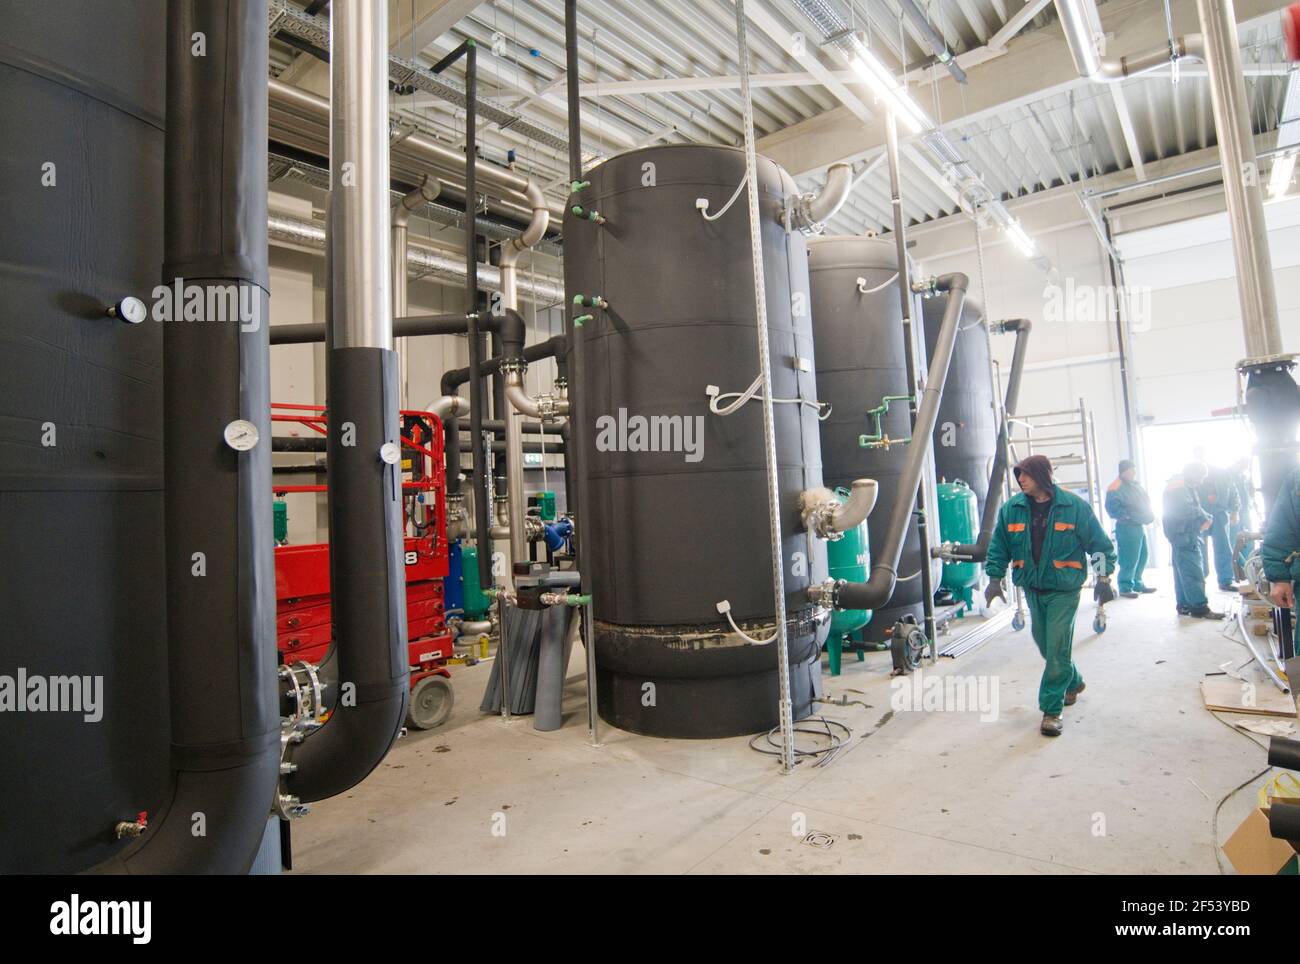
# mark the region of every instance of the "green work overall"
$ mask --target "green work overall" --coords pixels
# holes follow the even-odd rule
[[[1045,536],[1037,562],[1033,560],[1030,499],[1023,493],[1016,494],[1001,508],[986,559],[986,571],[991,579],[1000,579],[1010,569],[1014,585],[1025,590],[1030,611],[1033,638],[1046,663],[1039,690],[1039,708],[1047,716],[1060,716],[1067,692],[1079,689],[1084,682],[1072,659],[1073,628],[1082,586],[1086,581],[1090,565],[1095,565],[1106,574],[1113,572],[1116,562],[1115,548],[1086,501],[1055,485]]]

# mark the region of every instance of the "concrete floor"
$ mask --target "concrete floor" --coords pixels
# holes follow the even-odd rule
[[[293,827],[296,873],[1219,873],[1211,822],[1219,798],[1265,766],[1265,751],[1203,709],[1198,684],[1203,674],[1245,661],[1246,648],[1221,634],[1221,624],[1176,617],[1165,570],[1157,594],[1112,604],[1106,634],[1092,633],[1092,604],[1081,606],[1074,655],[1089,688],[1065,715],[1065,734],[1054,740],[1039,736],[1036,691],[1042,664],[1027,632],[1005,631],[973,653],[924,672],[981,677],[998,689],[999,713],[987,722],[971,711],[892,712],[888,653],[845,659],[843,676],[826,679],[829,699],[845,695],[871,706],[825,707],[824,714],[852,726],[853,740],[824,768],[803,763],[789,776],[741,739],[698,742],[649,739],[604,727],[602,747],[588,745],[583,682],[576,678],[568,688],[564,729],[540,734],[525,717],[506,724],[476,711],[489,665],[453,669],[457,708],[443,728],[407,735],[372,776],[345,796],[320,803]],[[1254,784],[1228,801],[1219,819],[1219,841],[1227,837],[1254,804]],[[804,840],[805,831],[834,837],[824,849]],[[570,676],[580,674],[583,654],[578,647]]]

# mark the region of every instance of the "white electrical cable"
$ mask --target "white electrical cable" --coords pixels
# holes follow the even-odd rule
[[[858,292],[862,294],[871,294],[876,293],[894,284],[898,277],[897,270],[888,280],[877,286],[869,289],[865,287],[866,282],[864,278],[860,277],[856,279]]]
[[[722,393],[717,385],[706,386],[706,393],[710,398],[710,412],[720,416],[728,416],[753,399],[763,400],[763,396],[757,392],[761,384],[761,374],[744,392],[734,392]],[[819,421],[824,421],[832,412],[828,405],[823,413],[821,403],[798,398],[773,398],[773,404],[798,404],[817,410]],[[737,400],[722,407],[724,400],[733,398]]]
[[[697,198],[696,206],[706,221],[714,221],[723,216],[730,208],[738,198],[745,187],[748,179],[746,175],[740,182],[732,196],[716,214],[712,215],[708,213],[709,202],[707,198]]]
[[[777,633],[774,631],[773,635],[766,639],[755,639],[744,632],[737,624],[731,615],[729,600],[723,600],[716,604],[717,610],[726,616],[728,622],[735,633],[752,644],[759,645],[766,645],[771,643],[777,639]]]

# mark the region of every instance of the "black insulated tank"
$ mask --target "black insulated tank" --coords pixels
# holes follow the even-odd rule
[[[777,645],[754,645],[732,632],[716,604],[729,599],[732,615],[749,636],[764,640],[775,632],[762,404],[754,398],[726,417],[711,412],[708,385],[727,393],[745,392],[759,374],[750,233],[742,152],[729,147],[678,145],[637,150],[610,158],[586,174],[590,182],[571,201],[606,218],[604,225],[567,213],[564,224],[566,290],[572,313],[593,315],[584,324],[592,427],[585,459],[591,470],[591,505],[581,507],[578,523],[590,526],[600,715],[618,728],[669,737],[723,737],[764,731],[778,723]],[[826,579],[825,545],[805,535],[797,508],[801,490],[821,484],[817,411],[807,404],[774,405],[791,678],[796,718],[807,715],[820,688],[819,646],[828,625],[805,602],[808,584]],[[780,210],[796,186],[782,168],[760,156],[758,170],[769,338],[775,398],[817,401],[806,255],[803,236],[783,230]],[[637,419],[656,419],[658,441],[668,425],[670,451],[643,451],[654,443],[636,434]],[[608,308],[573,308],[575,295],[605,298]],[[708,199],[708,221],[696,203]]]
[[[859,236],[822,236],[808,242],[814,332],[818,349],[817,381],[824,400],[832,405],[831,415],[820,424],[826,485],[847,487],[858,478],[874,478],[879,485],[876,507],[869,521],[871,559],[881,560],[889,512],[906,457],[906,445],[896,443],[886,448],[863,448],[859,436],[875,432],[875,422],[866,412],[881,405],[883,397],[908,395],[903,315],[896,281],[897,259],[893,241]],[[909,613],[921,621],[923,608],[920,567],[929,554],[921,552],[918,530],[914,518],[904,541],[894,593],[887,605],[877,610],[862,633],[869,640],[881,640],[899,617]],[[880,423],[884,434],[894,441],[910,437],[909,407],[906,401],[894,401]],[[928,506],[936,506],[932,472],[927,468]],[[924,346],[914,330],[919,365],[925,368]],[[936,586],[941,569],[931,560]],[[928,529],[935,534],[937,520]]]

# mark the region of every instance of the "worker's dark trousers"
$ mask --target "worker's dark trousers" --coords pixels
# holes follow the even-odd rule
[[[1210,558],[1212,545],[1215,574],[1219,587],[1230,585],[1233,581],[1232,553],[1228,530],[1228,514],[1216,511],[1212,516],[1211,528],[1202,534],[1204,555],[1202,562],[1202,571],[1204,576],[1210,576]]]
[[[1039,708],[1045,715],[1058,716],[1062,713],[1066,692],[1079,690],[1084,680],[1072,660],[1072,645],[1075,619],[1081,591],[1044,591],[1026,589],[1025,594],[1030,614],[1032,636],[1046,664],[1040,683],[1039,694]]]
[[[1204,587],[1204,576],[1202,553],[1202,539],[1194,534],[1172,543],[1174,582],[1177,607],[1184,609],[1199,609],[1208,605]]]
[[[1115,530],[1118,558],[1118,580],[1120,592],[1140,592],[1145,588],[1142,577],[1148,561],[1148,549],[1145,528],[1140,525],[1124,523],[1116,523]]]

